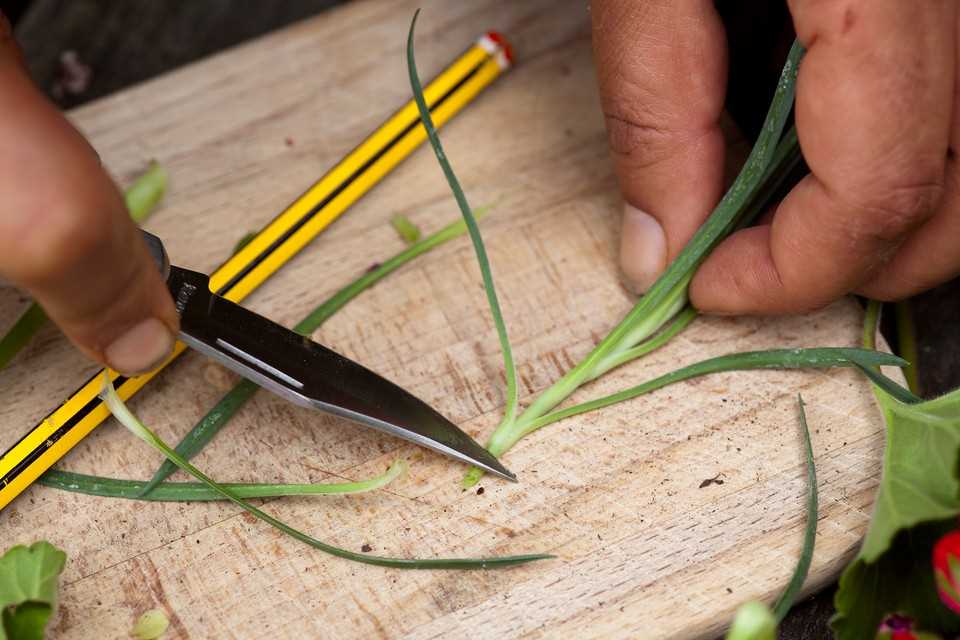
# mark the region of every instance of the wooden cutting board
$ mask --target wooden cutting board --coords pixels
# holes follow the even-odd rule
[[[519,444],[505,459],[523,482],[483,481],[484,493],[460,491],[461,466],[410,445],[259,394],[199,458],[198,465],[220,481],[338,481],[377,474],[398,456],[413,461],[410,474],[383,491],[354,497],[265,500],[267,511],[329,542],[386,555],[443,557],[551,551],[558,559],[509,570],[484,572],[408,572],[358,565],[313,550],[222,504],[160,504],[95,498],[33,486],[0,515],[0,546],[46,538],[68,552],[56,638],[125,638],[140,613],[159,606],[172,619],[168,638],[716,637],[746,599],[773,599],[788,579],[799,551],[804,520],[805,475],[795,398],[803,392],[813,433],[822,498],[817,548],[807,588],[822,586],[849,560],[865,530],[880,470],[881,423],[866,382],[850,371],[734,373],[700,379],[549,427]],[[164,238],[174,262],[201,271],[216,267],[245,232],[259,228],[409,97],[402,46],[414,7],[424,5],[417,50],[423,76],[434,74],[486,29],[499,29],[515,44],[518,66],[443,130],[444,143],[473,203],[496,205],[483,226],[515,352],[525,400],[546,387],[588,352],[633,303],[618,281],[616,254],[619,203],[595,92],[586,4],[574,1],[389,2],[361,1],[72,112],[120,182],[127,182],[155,157],[172,172],[169,198],[147,227]],[[471,246],[462,238],[412,263],[352,303],[314,336],[412,390],[481,440],[494,428],[505,400],[502,367]],[[432,155],[423,148],[248,300],[252,309],[291,325],[336,289],[403,246],[387,222],[398,211],[430,231],[458,217]],[[695,360],[736,350],[857,344],[862,313],[846,299],[810,316],[776,319],[704,318],[651,357],[614,372],[577,394],[582,399],[610,392]],[[48,327],[0,378],[0,439],[12,441],[95,370]],[[233,375],[197,354],[186,354],[131,402],[135,412],[173,443],[236,381]],[[61,468],[120,477],[148,478],[161,458],[111,421],[100,427],[63,461]],[[0,289],[0,326],[7,326],[25,303],[13,289]]]

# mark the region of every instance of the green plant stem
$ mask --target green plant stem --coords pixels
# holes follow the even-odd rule
[[[918,371],[918,361],[919,355],[917,347],[916,332],[910,300],[904,300],[894,304],[897,334],[898,353],[910,363],[903,370],[908,387],[913,394],[921,395]]]
[[[553,557],[545,554],[535,554],[473,559],[408,559],[377,556],[354,552],[322,542],[284,523],[242,499],[236,493],[214,481],[178,454],[132,414],[122,401],[105,373],[101,397],[114,416],[132,433],[163,453],[168,459],[212,490],[251,514],[297,540],[334,556],[362,563],[387,567],[410,569],[483,569],[510,566]]]
[[[478,226],[465,195],[443,149],[440,139],[433,122],[430,110],[426,103],[417,70],[414,49],[414,37],[416,24],[420,9],[415,12],[408,34],[406,53],[409,80],[414,99],[431,146],[462,214],[474,247],[480,270],[488,303],[499,340],[503,357],[507,387],[504,414],[498,429],[507,429],[513,424],[518,404],[518,392],[516,371],[506,327],[503,318],[492,275],[490,264]]]
[[[167,176],[165,170],[156,161],[151,161],[147,171],[136,179],[124,194],[125,203],[132,219],[138,224],[142,224],[148,217],[162,197],[167,186]],[[26,345],[41,327],[46,323],[47,317],[44,310],[35,302],[31,303],[9,331],[0,340],[0,369],[4,368]]]
[[[310,335],[326,321],[362,292],[410,261],[442,244],[463,234],[466,230],[466,224],[462,219],[448,225],[397,254],[341,289],[317,307],[293,328],[302,335]],[[254,383],[244,379],[232,388],[190,431],[177,445],[176,452],[188,460],[193,457],[209,443],[235,413],[255,394],[259,387]],[[146,496],[178,468],[170,460],[165,460],[149,482],[143,486],[141,496]],[[488,212],[488,206],[476,211],[475,215],[479,220]]]
[[[628,362],[646,355],[660,348],[681,332],[697,317],[698,313],[693,307],[688,306],[673,318],[669,324],[649,339],[630,349],[612,355],[606,360],[600,362],[589,380],[593,380],[618,367]]]
[[[898,401],[905,404],[915,404],[924,401],[907,389],[881,373],[879,366],[869,366],[857,365],[860,370],[879,388]],[[882,307],[882,303],[869,299],[865,313],[862,343],[866,349],[874,349],[876,345],[876,336],[878,332]],[[904,359],[901,367],[907,366],[908,362]]]
[[[134,480],[105,478],[98,476],[55,470],[49,470],[37,482],[45,486],[93,495],[117,498],[185,502],[225,500],[223,496],[202,483],[194,482],[163,482],[145,496],[141,494],[147,482]],[[336,483],[281,484],[247,483],[222,483],[224,487],[241,498],[270,498],[286,496],[339,495],[368,492],[384,487],[404,473],[408,465],[402,460],[396,460],[385,473],[365,480]]]

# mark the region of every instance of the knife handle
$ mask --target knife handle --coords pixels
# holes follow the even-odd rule
[[[170,264],[168,256],[162,241],[156,236],[146,231],[141,229],[142,236],[154,262],[163,277],[164,281],[168,279],[170,271]]]

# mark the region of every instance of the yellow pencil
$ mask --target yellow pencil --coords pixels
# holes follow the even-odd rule
[[[276,271],[342,213],[360,198],[427,138],[414,102],[410,101],[392,116],[210,276],[210,289],[233,301],[240,301]],[[110,414],[97,395],[101,385],[102,372],[98,372],[0,457],[0,511]],[[440,126],[456,114],[511,65],[510,49],[498,34],[492,32],[483,36],[425,87],[424,94],[436,124]],[[106,370],[121,397],[126,399],[137,393],[159,370],[128,379],[111,370]],[[173,354],[164,366],[185,350],[185,345],[178,343]]]

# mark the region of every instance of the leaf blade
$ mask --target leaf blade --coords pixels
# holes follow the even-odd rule
[[[179,467],[210,488],[257,518],[299,541],[334,556],[362,563],[385,567],[409,569],[483,569],[504,567],[552,558],[546,554],[531,554],[474,559],[456,558],[424,559],[411,559],[377,556],[354,552],[322,542],[296,529],[250,504],[204,474],[172,449],[132,414],[117,394],[112,383],[105,373],[101,397],[113,415],[132,433],[163,453]]]

